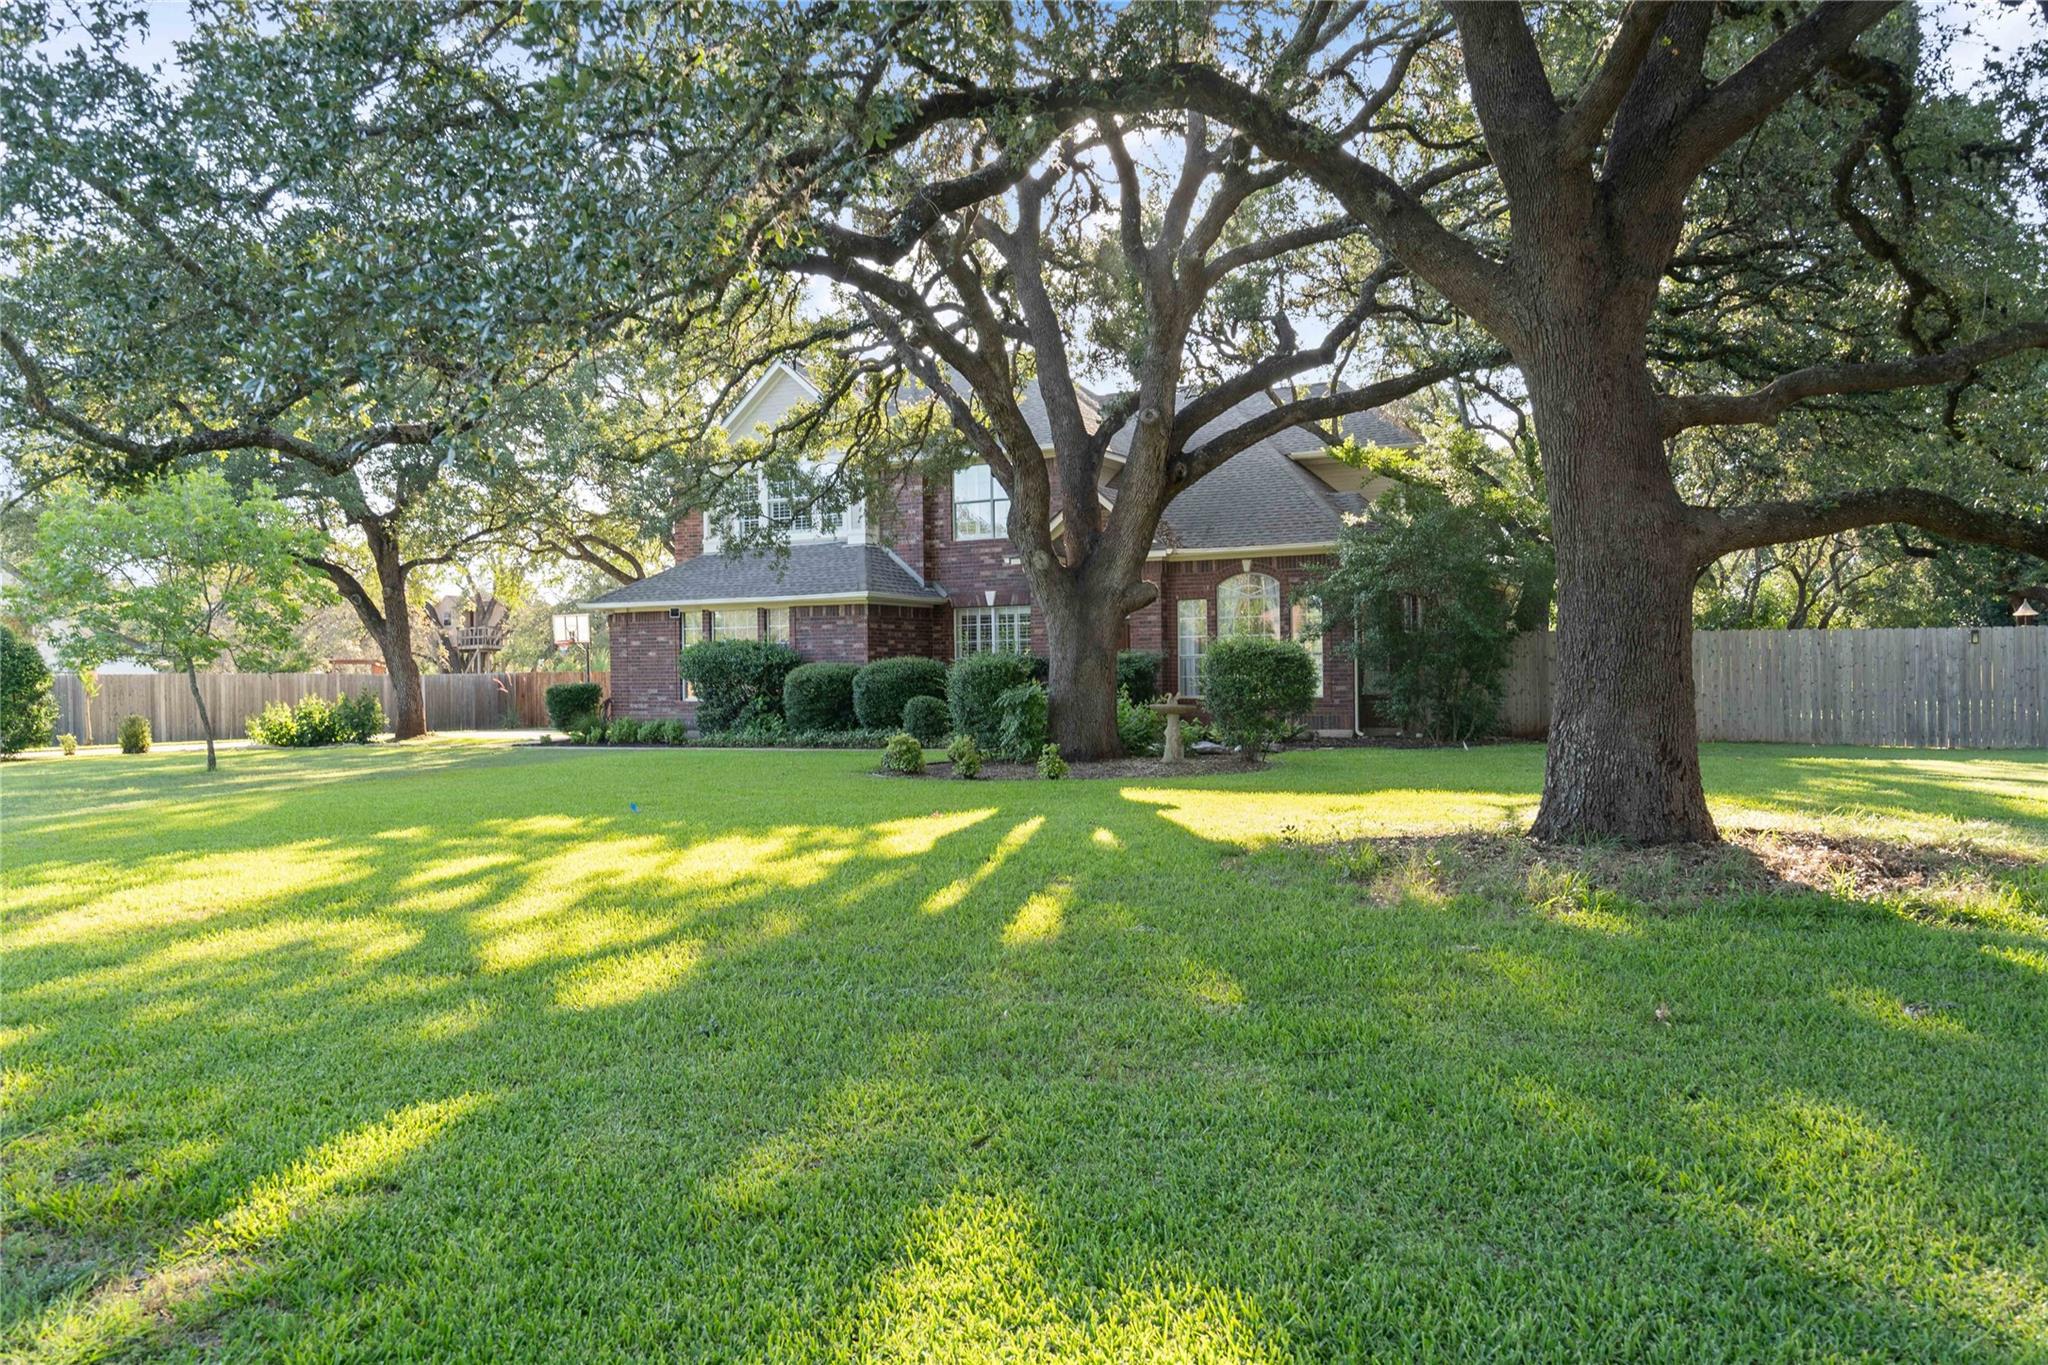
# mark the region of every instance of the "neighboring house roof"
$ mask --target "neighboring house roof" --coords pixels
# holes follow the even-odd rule
[[[597,597],[587,606],[611,611],[645,608],[709,606],[732,602],[856,601],[927,605],[945,602],[945,595],[924,581],[888,548],[879,545],[821,542],[790,545],[785,552],[745,553],[718,552],[701,555]]]

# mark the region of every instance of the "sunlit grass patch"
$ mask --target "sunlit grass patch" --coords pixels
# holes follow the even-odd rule
[[[1555,849],[1520,839],[1542,773],[1540,748],[1314,751],[1199,782],[878,783],[866,754],[511,749],[427,744],[344,754],[231,754],[214,784],[191,757],[8,766],[0,968],[0,1358],[1331,1360],[1335,1358],[2009,1359],[2048,1357],[2040,1194],[2048,1182],[2048,764],[2034,758],[1712,747],[1704,764],[1727,844],[1712,850]]]

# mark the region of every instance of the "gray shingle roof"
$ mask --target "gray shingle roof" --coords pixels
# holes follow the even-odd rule
[[[1366,501],[1358,494],[1335,491],[1305,469],[1291,456],[1325,450],[1326,444],[1317,432],[1292,426],[1260,440],[1228,460],[1175,499],[1165,511],[1158,540],[1171,550],[1229,549],[1335,543],[1344,527],[1344,515],[1362,513]],[[1344,434],[1366,444],[1410,446],[1419,438],[1377,409],[1345,416],[1341,423]],[[1272,400],[1262,394],[1242,402],[1196,433],[1189,446],[1238,426],[1270,408]]]
[[[785,553],[709,553],[594,598],[588,605],[610,610],[782,599],[867,597],[900,602],[944,602],[944,594],[924,582],[887,548],[876,545],[823,542],[791,545]]]

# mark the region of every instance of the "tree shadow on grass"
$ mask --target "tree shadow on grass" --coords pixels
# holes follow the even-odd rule
[[[829,763],[776,790],[750,755],[695,767],[702,791],[664,785],[671,766],[606,761],[516,768],[514,790],[468,786],[462,765],[371,794],[310,837],[288,803],[212,829],[210,846],[148,857],[163,916],[121,875],[10,914],[10,1026],[10,1224],[43,1239],[116,1252],[10,1293],[11,1346],[380,1349],[418,1356],[661,1354],[796,1358],[1004,1347],[1044,1356],[1612,1355],[2021,1355],[2041,1347],[2038,1116],[2048,980],[2024,955],[2048,949],[2032,900],[2011,920],[1924,917],[1812,891],[1744,896],[1675,916],[1612,900],[1601,923],[1562,902],[1415,884],[1382,903],[1321,854],[1277,845],[1252,853],[1178,804],[1056,788],[877,784]],[[371,1177],[337,1183],[158,1317],[93,1307],[186,1262],[180,1250],[358,1139],[465,1096],[483,1097]],[[268,849],[290,848],[298,881],[268,882],[248,871]],[[10,850],[34,885],[58,852],[33,838]],[[1308,799],[1302,809],[1340,825],[1351,808]]]

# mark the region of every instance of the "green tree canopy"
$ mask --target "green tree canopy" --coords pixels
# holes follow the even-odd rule
[[[219,472],[193,471],[153,480],[121,497],[103,497],[77,484],[59,490],[39,519],[34,552],[9,604],[42,622],[64,664],[85,671],[118,659],[133,659],[185,673],[206,733],[209,770],[215,766],[213,722],[198,688],[197,673],[232,656],[239,665],[258,668],[296,648],[296,628],[322,589],[303,561],[318,549],[319,539],[261,486],[240,498]]]

